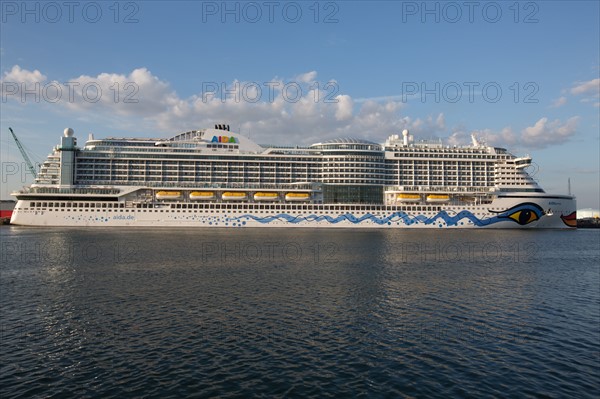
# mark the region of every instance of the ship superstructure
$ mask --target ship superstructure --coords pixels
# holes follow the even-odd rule
[[[227,125],[218,125],[213,129],[190,130],[167,139],[135,138],[110,138],[96,139],[91,135],[83,146],[79,147],[71,129],[66,129],[59,145],[49,154],[32,186],[13,194],[19,199],[11,220],[13,224],[44,225],[216,226],[221,227],[264,226],[369,227],[571,227],[570,220],[574,220],[575,202],[573,197],[564,195],[548,195],[526,171],[533,161],[529,156],[517,158],[504,149],[485,145],[474,138],[470,146],[448,146],[439,141],[415,141],[406,129],[401,135],[392,135],[382,144],[356,138],[341,138],[303,146],[280,146],[260,145],[242,135],[231,132]]]

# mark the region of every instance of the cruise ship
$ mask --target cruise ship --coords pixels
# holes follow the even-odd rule
[[[527,171],[533,160],[528,156],[516,157],[505,149],[486,145],[473,137],[469,146],[448,146],[437,140],[416,140],[407,130],[390,136],[382,144],[356,138],[342,138],[324,141],[307,146],[281,146],[259,145],[243,135],[230,131],[229,125],[184,132],[167,139],[137,138],[94,138],[91,134],[83,147],[78,145],[72,129],[66,128],[60,142],[43,163],[33,184],[12,194],[18,199],[10,224],[34,226],[91,226],[209,227],[232,228],[265,227],[356,228],[576,228],[576,202],[573,196],[547,194]]]

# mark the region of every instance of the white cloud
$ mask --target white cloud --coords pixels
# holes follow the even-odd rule
[[[5,72],[3,77],[1,80],[2,83],[13,82],[20,84],[23,83],[27,84],[44,82],[48,78],[38,70],[30,71],[22,68],[18,65],[14,65],[10,72]]]
[[[579,120],[578,116],[570,118],[564,123],[557,119],[553,121],[549,122],[546,117],[540,119],[533,126],[526,128],[522,131],[522,141],[530,146],[539,148],[549,146],[555,144],[560,144],[566,142],[576,133]]]
[[[3,104],[9,99],[13,99],[24,104],[28,101],[42,102],[42,83],[48,78],[38,70],[31,71],[26,69],[22,69],[19,65],[14,65],[10,71],[5,72],[0,81],[0,93]]]
[[[418,118],[413,120],[411,117],[403,117],[403,125],[402,129],[408,129],[413,136],[423,139],[428,139],[436,137],[440,134],[445,134],[447,129],[446,126],[444,113],[440,113],[435,118],[430,115],[424,119]]]
[[[540,149],[559,144],[565,143],[576,134],[579,120],[578,116],[569,118],[565,123],[557,119],[550,122],[547,117],[541,118],[531,126],[524,128],[519,132],[515,132],[512,127],[506,127],[498,132],[489,129],[477,130],[470,132],[489,145],[496,146],[522,147],[534,149]],[[457,145],[465,143],[469,135],[464,132],[456,132],[450,138],[451,143]]]
[[[301,83],[311,83],[315,81],[317,76],[317,72],[315,71],[309,71],[311,72],[304,73],[297,76],[293,79]]]
[[[571,94],[578,95],[586,93],[589,93],[598,95],[600,92],[600,78],[598,78],[585,82],[579,83],[570,89]]]
[[[579,102],[586,103],[591,103],[595,108],[600,106],[599,98],[600,100],[600,78],[597,78],[586,82],[581,82],[572,87],[570,91],[572,95],[582,95],[583,97]]]
[[[180,98],[167,82],[161,80],[145,68],[138,68],[127,74],[102,73],[96,76],[82,75],[62,83],[51,81],[64,92],[60,100],[50,102],[59,111],[69,110],[75,118],[82,117],[108,126],[137,124],[145,129],[157,131],[166,136],[184,130],[212,126],[216,123],[225,123],[260,142],[290,143],[307,144],[329,138],[344,136],[357,136],[379,140],[387,135],[409,128],[416,133],[431,137],[445,128],[444,114],[414,120],[400,114],[404,104],[396,101],[375,102],[367,101],[358,105],[348,94],[341,94],[335,80],[331,80],[323,84],[315,85],[317,71],[311,71],[297,76],[291,82],[273,78],[270,88],[263,83],[236,81],[226,84],[216,83],[217,91],[213,93],[198,93],[187,98]],[[16,67],[4,76],[21,81],[43,81],[47,78],[38,71],[30,72]]]
[[[441,130],[445,130],[446,128],[445,117],[443,113],[440,113],[437,118],[436,121],[436,126]]]
[[[129,75],[102,73],[96,76],[83,75],[69,80],[68,84],[73,88],[73,98],[69,99],[65,95],[62,99],[69,109],[77,111],[89,110],[100,111],[104,110],[127,116],[134,116],[149,117],[165,111],[169,106],[176,109],[180,104],[176,94],[170,89],[169,84],[160,80],[144,67],[133,70]]]
[[[248,135],[257,142],[280,144],[308,144],[336,137],[353,136],[379,141],[391,134],[397,134],[406,128],[418,139],[446,136],[448,130],[444,113],[418,118],[402,115],[405,104],[391,99],[380,101],[365,99],[359,102],[349,95],[335,93],[321,85],[314,85],[316,70],[298,75],[295,81],[272,80],[272,89],[262,84],[234,80],[223,88],[219,83],[219,91],[226,89],[227,93],[198,93],[183,99],[166,83],[145,68],[138,68],[127,74],[102,73],[96,76],[81,75],[66,82],[49,82],[65,89],[63,96],[55,105],[59,111],[68,111],[73,118],[83,117],[109,127],[119,126],[153,131],[164,137],[186,130],[213,126],[218,123],[229,124],[233,130]],[[520,145],[535,148],[541,148],[567,141],[576,133],[578,118],[574,117],[564,122],[542,118],[533,125],[516,133],[510,126],[496,132],[489,129],[474,131],[477,136],[493,145]],[[48,80],[39,70],[27,71],[15,65],[10,72],[4,72],[3,82],[9,79],[19,82],[42,83]],[[470,134],[464,129],[453,128],[449,141],[452,145],[470,143]],[[89,101],[96,89],[103,94],[95,101]],[[67,94],[68,85],[75,88],[72,100]],[[286,85],[293,86],[294,90],[284,91]],[[82,90],[84,86],[90,88],[87,94]],[[300,88],[300,96],[296,97],[296,88]]]
[[[102,73],[96,76],[83,75],[61,82],[54,80],[47,83],[47,77],[37,70],[31,71],[22,69],[16,64],[10,72],[5,72],[2,81],[2,92],[3,100],[13,100],[23,103],[34,102],[66,107],[69,111],[99,113],[103,112],[124,116],[151,117],[162,112],[171,107],[175,109],[179,106],[181,101],[170,88],[169,84],[160,80],[145,68],[134,69],[129,75]],[[22,89],[28,90],[22,93]]]
[[[505,127],[498,132],[495,132],[491,129],[485,129],[472,131],[471,134],[474,134],[477,139],[489,145],[496,146],[513,146],[518,144],[522,140],[517,133],[515,133],[512,127]],[[470,133],[469,135],[469,141],[470,139]]]
[[[348,120],[352,117],[353,113],[353,105],[354,107],[353,101],[351,97],[347,95],[339,95],[336,97],[337,103],[337,109],[335,113],[336,119],[341,121],[344,120]]]
[[[566,104],[567,103],[567,99],[565,96],[561,96],[561,97],[555,100],[551,106],[553,108],[557,108],[562,106]]]

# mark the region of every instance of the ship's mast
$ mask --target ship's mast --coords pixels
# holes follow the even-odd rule
[[[33,165],[22,145],[13,131],[9,126],[9,130],[17,146],[21,153],[21,154],[25,161],[30,172],[34,177],[34,178],[38,176]]]

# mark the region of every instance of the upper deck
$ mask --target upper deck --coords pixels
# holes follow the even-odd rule
[[[417,191],[482,193],[505,189],[513,191],[539,191],[539,187],[526,170],[531,161],[530,157],[516,158],[504,149],[487,146],[475,140],[468,146],[446,146],[439,140],[417,141],[405,131],[402,138],[394,134],[381,144],[358,138],[340,138],[316,143],[309,146],[277,146],[259,145],[247,137],[230,131],[221,125],[214,129],[189,130],[167,139],[153,138],[113,138],[95,139],[91,136],[82,148],[76,147],[76,139],[70,136],[65,138],[44,163],[34,186],[59,188],[72,187],[179,187],[183,188],[232,187],[244,187],[282,189],[295,187],[299,184],[316,184],[345,193],[344,198],[353,196],[351,187],[368,192],[367,197],[382,196],[383,189],[394,192]],[[73,159],[67,162],[66,153]]]

